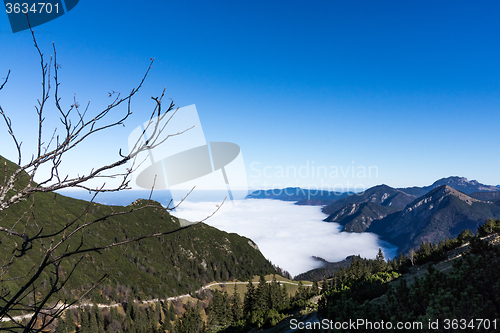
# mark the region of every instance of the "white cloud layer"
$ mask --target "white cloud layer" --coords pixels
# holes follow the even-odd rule
[[[298,206],[291,202],[261,199],[247,199],[233,206],[231,202],[226,202],[216,214],[205,222],[210,225],[226,232],[233,232],[251,239],[258,245],[263,255],[273,263],[288,271],[293,276],[321,266],[320,262],[311,257],[316,256],[331,262],[340,261],[350,255],[360,255],[367,258],[374,258],[382,244],[375,234],[367,233],[340,233],[338,223],[329,223],[321,221],[326,217],[319,206]],[[199,220],[200,216],[208,216],[215,210],[218,203],[200,202],[184,202],[176,210],[174,215],[192,221]],[[396,250],[386,243],[384,250],[386,257],[392,258]]]

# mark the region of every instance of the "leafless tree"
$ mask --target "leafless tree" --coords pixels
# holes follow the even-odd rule
[[[148,133],[148,141],[140,137],[127,154],[120,150],[114,162],[95,166],[92,170],[76,176],[62,175],[60,165],[69,152],[74,151],[87,139],[96,134],[124,124],[131,114],[131,99],[141,88],[155,59],[150,59],[149,65],[138,85],[125,96],[115,92],[109,94],[113,101],[106,107],[90,116],[89,104],[82,108],[75,98],[69,107],[63,108],[59,94],[59,67],[55,45],[50,60],[46,61],[32,31],[34,46],[39,56],[41,69],[41,97],[35,106],[38,123],[36,151],[26,161],[22,152],[22,143],[11,121],[0,104],[0,114],[17,150],[17,164],[13,167],[6,162],[0,168],[0,213],[6,213],[22,202],[30,202],[38,192],[51,192],[67,188],[81,188],[93,193],[92,201],[88,203],[86,209],[64,225],[56,228],[48,221],[37,221],[33,215],[34,204],[13,223],[7,225],[0,218],[0,253],[5,257],[0,264],[0,284],[22,280],[21,287],[14,293],[2,288],[0,292],[0,330],[16,332],[44,332],[68,307],[82,299],[105,278],[105,274],[81,295],[79,300],[68,303],[63,300],[58,293],[69,280],[86,253],[99,251],[148,238],[176,232],[187,227],[162,232],[161,218],[156,229],[134,237],[96,246],[85,243],[83,236],[78,240],[83,230],[112,217],[158,207],[150,201],[126,210],[114,210],[109,214],[90,221],[84,218],[88,212],[96,195],[102,192],[128,190],[132,172],[142,163],[137,158],[140,153],[156,147],[173,135],[179,135],[184,132],[162,135],[169,121],[176,111],[172,101],[166,108],[161,107],[165,89],[159,97],[152,97],[154,105],[149,122],[143,131]],[[12,276],[9,270],[15,262],[34,252],[39,253],[38,260],[24,276]],[[47,132],[44,122],[49,104],[56,109],[62,125],[62,130],[51,129]],[[70,272],[62,272],[61,261],[76,257]],[[106,186],[105,179],[116,178],[120,180],[117,186]],[[0,94],[7,83],[11,74],[10,70],[0,84]],[[88,185],[90,180],[103,180],[102,185],[96,188]],[[112,113],[115,118],[117,112],[121,112],[119,106],[125,110],[116,120],[109,120]],[[175,208],[170,205],[163,211],[163,216],[168,216],[167,212]],[[69,246],[69,242],[76,239],[78,244],[76,248]],[[28,220],[35,228],[28,227]],[[122,172],[126,164],[131,165]],[[48,275],[50,279],[41,278]]]
[[[415,251],[414,249],[410,249],[409,254],[409,258],[412,265],[412,266],[414,265],[415,257]]]

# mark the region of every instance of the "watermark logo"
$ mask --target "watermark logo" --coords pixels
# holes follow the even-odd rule
[[[285,195],[290,197],[302,195],[310,195],[315,196],[319,193],[333,192],[339,194],[350,192],[357,193],[361,193],[366,190],[366,181],[378,178],[380,173],[377,165],[357,165],[353,160],[351,165],[318,165],[313,161],[307,160],[301,165],[266,165],[259,162],[254,162],[250,164],[250,182],[249,187],[257,189],[273,189],[272,194],[276,196]]]
[[[29,1],[23,0],[19,1],[11,0],[4,0],[5,9],[8,16],[13,33],[25,30],[30,27],[34,27],[45,23],[55,19],[63,15],[71,10],[78,4],[79,0],[53,0],[49,1],[45,0],[39,1]]]
[[[207,143],[204,134],[195,105],[191,105],[178,109],[165,117],[157,117],[145,123],[133,130],[129,137],[129,151],[133,151],[137,144],[148,143],[153,136],[156,143],[162,143],[138,155],[134,167],[133,176],[136,185],[144,189],[169,190],[175,205],[188,196],[186,200],[195,200],[217,202],[233,202],[244,199],[248,192],[247,178],[243,159],[240,147],[236,144],[228,142],[213,142]]]

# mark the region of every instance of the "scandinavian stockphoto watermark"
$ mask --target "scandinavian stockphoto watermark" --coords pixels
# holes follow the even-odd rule
[[[28,29],[30,26],[33,27],[40,25],[53,20],[65,14],[74,8],[78,4],[79,0],[53,0],[31,1],[21,0],[23,1],[4,0],[5,10],[8,16],[13,33],[19,32]]]
[[[247,178],[242,154],[239,145],[228,142],[213,142],[207,143],[204,134],[195,105],[190,105],[152,119],[135,128],[129,136],[129,151],[142,144],[152,147],[136,156],[132,174],[136,185],[144,189],[169,190],[175,205],[179,203],[189,195],[188,199],[194,197],[210,197],[209,201],[218,202],[229,201],[234,202],[245,198],[248,192]]]
[[[336,321],[325,319],[318,321],[308,321],[304,322],[293,319],[290,320],[290,329],[295,330],[341,330],[364,331],[378,331],[399,330],[406,331],[411,330],[416,331],[421,330],[425,331],[444,330],[448,331],[467,330],[486,330],[497,331],[497,319],[492,320],[488,319],[439,319],[423,321],[394,322],[381,320],[375,321],[360,318],[358,319],[350,319],[347,321]]]
[[[377,166],[373,166],[357,165],[354,161],[349,165],[319,165],[312,161],[307,160],[300,166],[288,165],[284,166],[280,165],[264,165],[259,162],[254,162],[250,164],[249,187],[257,189],[270,189],[288,191],[284,194],[291,195],[289,192],[291,188],[333,192],[338,193],[352,192],[357,193],[363,192],[367,188],[366,184],[368,179],[377,179],[379,176],[379,170]],[[282,193],[272,193],[278,195]]]

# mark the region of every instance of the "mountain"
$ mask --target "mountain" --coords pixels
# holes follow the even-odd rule
[[[336,214],[339,210],[344,208],[347,204],[360,204],[370,202],[378,204],[382,206],[389,207],[396,209],[402,209],[409,203],[413,201],[416,197],[405,193],[397,189],[395,189],[386,185],[379,185],[366,190],[364,192],[353,194],[335,201],[323,208],[323,212],[330,215],[325,221],[329,221],[332,214]]]
[[[312,281],[315,279],[318,281],[322,280],[326,277],[331,277],[337,272],[341,270],[341,268],[348,268],[351,264],[352,260],[357,257],[353,255],[347,257],[343,260],[338,262],[329,262],[322,258],[314,257],[317,260],[323,262],[323,267],[318,268],[310,270],[306,272],[300,274],[294,277],[294,280],[301,280]]]
[[[310,205],[322,205],[347,196],[351,193],[340,193],[332,191],[316,190],[309,190],[296,187],[289,187],[284,189],[258,190],[247,195],[246,199],[272,199],[284,201],[297,201],[297,204]]]
[[[82,240],[83,248],[100,246],[150,233],[161,231],[173,231],[169,234],[134,242],[126,246],[116,247],[97,252],[87,252],[62,291],[64,298],[75,298],[106,273],[110,276],[90,294],[91,298],[104,302],[121,302],[126,298],[143,299],[181,295],[197,289],[211,281],[245,280],[257,274],[268,274],[276,271],[251,240],[233,233],[224,232],[202,223],[181,229],[181,221],[167,212],[160,204],[152,201],[138,200],[125,207],[104,205],[71,198],[55,193],[36,193],[35,195],[0,212],[1,226],[11,226],[16,232],[34,235],[39,231],[33,221],[43,226],[42,234],[50,234],[85,213],[81,221],[91,221],[102,218],[113,212],[123,214],[105,219],[86,228],[69,242],[69,249],[78,249]],[[39,262],[43,251],[38,242],[33,242],[33,247],[26,255],[12,264],[7,273],[0,276],[3,288],[1,294],[16,291],[25,281],[32,266]],[[61,274],[66,277],[81,256],[73,256],[62,261]],[[2,236],[2,248],[5,254],[17,246],[17,239]],[[11,173],[15,165],[0,157],[1,173],[5,162],[7,166],[7,173]],[[49,237],[55,245],[67,232]],[[132,213],[124,213],[145,204],[152,206]],[[60,247],[53,255],[61,255],[66,248]],[[44,282],[37,291],[41,291],[50,284]],[[51,277],[47,274],[45,282]],[[0,177],[0,185],[4,177]]]
[[[373,220],[385,218],[384,217],[399,210],[398,208],[391,206],[383,206],[377,203],[371,202],[365,202],[360,204],[356,203],[350,203],[331,215],[323,221],[330,222],[334,222],[338,223],[344,227],[342,231],[351,232],[363,232],[368,228]]]
[[[487,192],[475,192],[470,194],[470,196],[476,199],[486,201],[493,201],[497,199],[500,199],[500,191],[491,191]]]
[[[418,187],[400,188],[398,189],[410,195],[415,195],[413,196],[419,197],[426,194],[432,190],[440,186],[446,185],[453,188],[466,194],[470,194],[474,192],[498,191],[498,187],[494,186],[486,185],[480,183],[475,180],[469,181],[467,178],[455,176],[451,176],[453,177],[444,178],[437,180],[432,185],[423,187]]]
[[[418,247],[422,241],[437,243],[446,238],[456,237],[465,229],[469,229],[474,232],[478,226],[490,218],[500,218],[500,206],[490,202],[481,201],[454,189],[447,185],[443,185],[434,189],[425,195],[408,204],[404,210],[391,214],[380,220],[374,220],[366,231],[376,233],[383,239],[399,247],[399,252],[406,253],[411,249]]]

